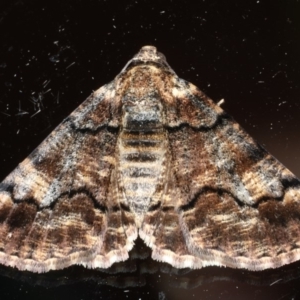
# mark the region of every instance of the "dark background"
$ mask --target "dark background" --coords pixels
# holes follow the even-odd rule
[[[21,161],[66,117],[94,90],[113,79],[121,70],[129,59],[144,45],[154,45],[166,56],[169,63],[179,76],[193,83],[217,102],[221,99],[226,99],[222,107],[229,113],[256,139],[287,167],[300,177],[300,12],[300,2],[295,0],[270,1],[256,0],[231,1],[210,0],[178,1],[100,0],[0,1],[0,181]],[[120,273],[113,276],[118,283],[106,277],[101,281],[96,273],[86,275],[83,267],[63,273],[64,280],[51,284],[27,273],[20,275],[5,268],[0,274],[0,299],[7,299],[96,299],[200,299],[300,299],[299,263],[271,272],[249,272],[216,268],[207,268],[184,276],[189,284],[182,288],[176,280],[181,280],[182,276],[165,273],[156,265],[155,272],[146,270],[143,283],[129,284],[126,278],[141,278],[141,268],[137,261],[137,271],[133,273]],[[81,272],[83,279],[66,280],[72,276],[78,277]]]

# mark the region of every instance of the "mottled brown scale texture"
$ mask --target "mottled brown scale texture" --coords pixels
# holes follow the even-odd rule
[[[8,175],[0,185],[0,263],[23,270],[38,272],[60,269],[76,264],[92,268],[107,268],[116,262],[126,260],[138,234],[152,250],[152,257],[178,268],[200,268],[213,265],[258,270],[278,267],[300,260],[300,182],[295,176],[260,146],[225,112],[195,86],[179,78],[166,62],[165,57],[152,46],[144,46],[113,81],[97,90],[50,134],[48,138]]]

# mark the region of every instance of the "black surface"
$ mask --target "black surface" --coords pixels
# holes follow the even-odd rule
[[[94,90],[113,79],[121,70],[128,60],[144,45],[154,45],[166,56],[170,65],[180,77],[192,82],[216,101],[224,98],[225,102],[222,107],[229,113],[254,137],[300,178],[300,55],[300,2],[295,0],[269,1],[208,1],[137,1],[72,0],[56,1],[5,1],[0,2],[0,152],[0,181],[20,162],[66,117]],[[156,268],[154,274],[148,267],[144,274],[138,261],[138,271],[113,275],[117,282],[125,283],[122,288],[112,280],[94,273],[86,278],[84,269],[76,268],[76,277],[72,268],[65,271],[62,278],[78,278],[67,281],[57,280],[62,284],[41,284],[41,279],[31,278],[30,273],[10,275],[10,268],[3,270],[0,283],[0,299],[179,299],[300,299],[300,288],[298,274],[299,263],[273,272],[253,272],[216,268],[209,268],[187,274],[190,289],[181,288],[177,280],[182,276],[169,275]],[[134,277],[137,287],[126,286],[128,276]]]

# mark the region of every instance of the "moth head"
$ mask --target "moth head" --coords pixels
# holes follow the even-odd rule
[[[158,52],[157,51],[156,47],[152,46],[145,46],[140,49],[140,51],[134,56],[133,60],[139,61],[145,61],[143,62],[152,61],[156,62],[159,61],[165,61],[166,63],[166,59],[165,57],[162,53]]]
[[[157,51],[156,47],[152,46],[145,46],[140,49],[140,51],[126,64],[121,73],[125,72],[132,68],[134,66],[144,64],[153,64],[166,70],[174,74],[176,74],[175,73],[169,65],[166,60],[165,56],[161,53]]]

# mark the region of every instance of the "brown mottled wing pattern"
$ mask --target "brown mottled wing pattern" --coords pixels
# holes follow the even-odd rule
[[[136,233],[133,221],[129,214],[121,210],[116,196],[117,190],[114,173],[115,169],[115,150],[121,110],[114,98],[114,81],[98,90],[91,96],[76,110],[26,159],[0,184],[0,260],[2,264],[36,272],[43,272],[53,269],[61,269],[73,264],[80,264],[90,267],[108,267],[114,262],[126,259]]]
[[[300,259],[300,182],[294,175],[259,145],[231,118],[193,85],[176,77],[172,90],[173,103],[163,100],[166,113],[166,125],[168,132],[170,160],[167,184],[161,202],[147,212],[140,235],[153,249],[153,258],[169,263],[176,267],[200,268],[205,266],[216,265],[259,270],[278,267]]]
[[[144,46],[125,67],[113,82],[99,89],[72,114],[26,159],[0,184],[0,263],[20,269],[41,272],[79,264],[89,267],[109,267],[112,263],[126,259],[138,234],[153,250],[152,257],[177,267],[199,268],[212,265],[259,270],[278,267],[300,259],[300,181],[242,130],[237,123],[193,85],[177,77],[162,55],[152,46]]]

